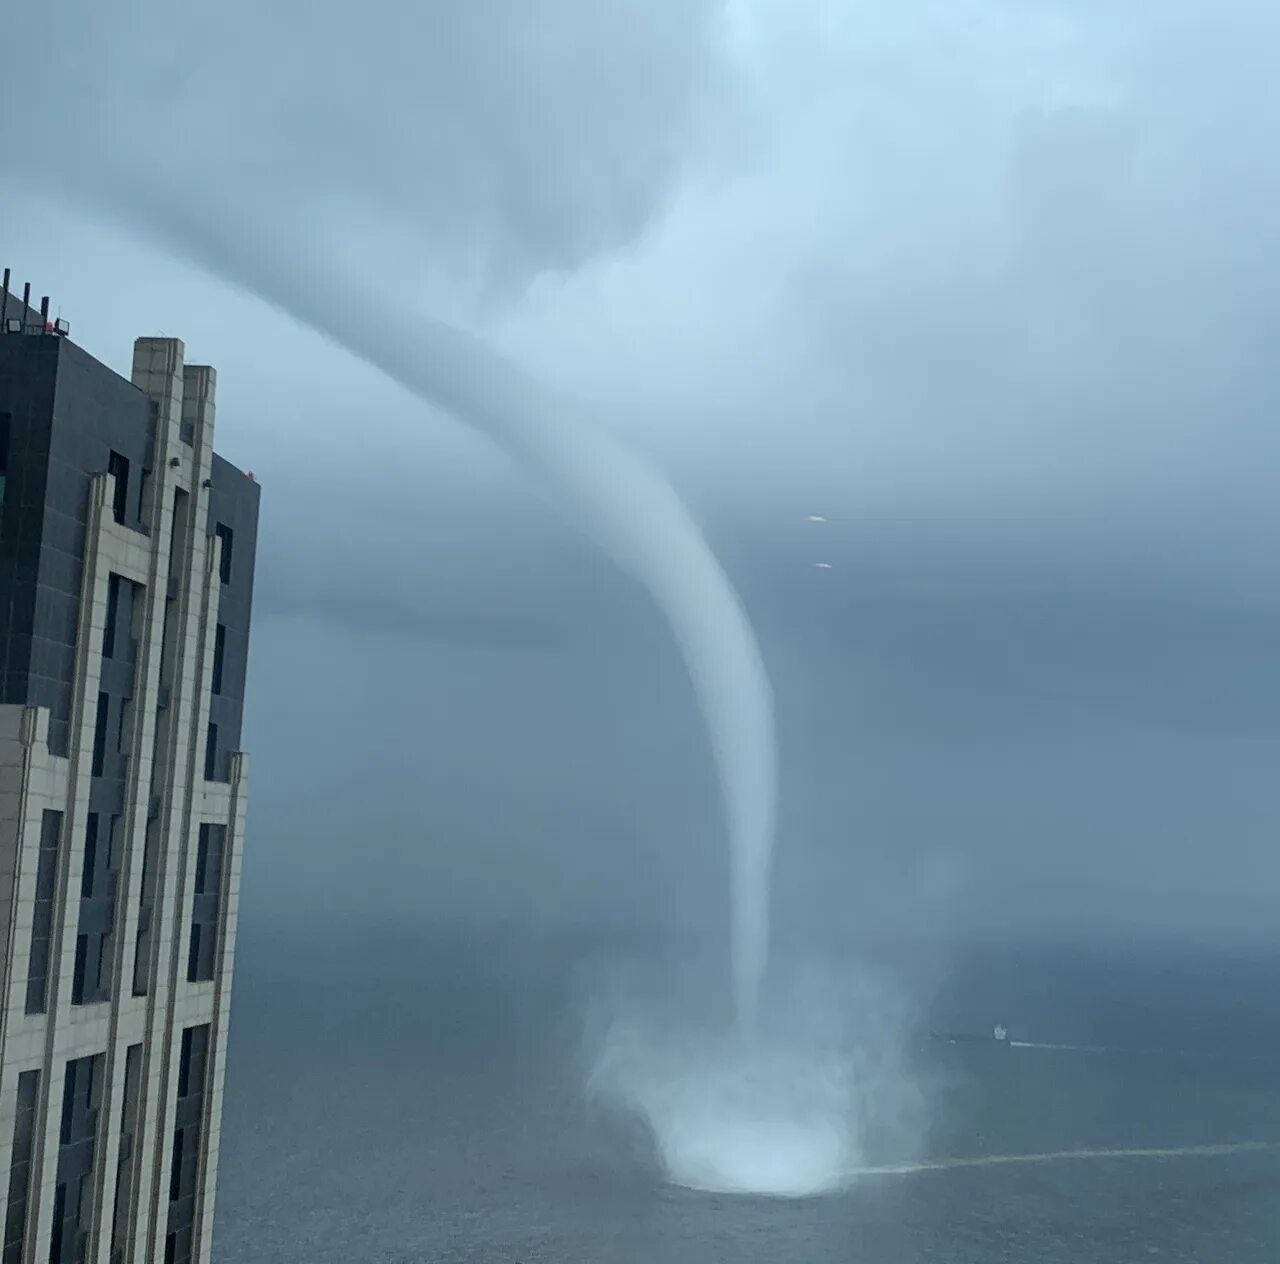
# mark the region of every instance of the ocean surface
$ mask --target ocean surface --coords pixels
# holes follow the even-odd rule
[[[646,1129],[584,1093],[590,955],[607,949],[388,936],[315,945],[245,936],[237,977],[214,1256],[221,1264],[341,1261],[345,1264],[831,1264],[989,1264],[995,1262],[1274,1264],[1280,1260],[1280,1147],[1280,1076],[1280,959],[1153,950],[1141,955],[996,948],[960,955],[935,977],[901,1038],[903,1074],[919,1087],[923,1123],[909,1141],[862,1157],[867,1173],[839,1192],[797,1200],[699,1193],[667,1183]],[[929,1031],[976,1032],[1006,1022],[1015,1046],[931,1040]]]

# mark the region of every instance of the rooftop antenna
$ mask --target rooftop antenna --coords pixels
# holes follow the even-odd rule
[[[31,287],[29,282],[24,284],[22,303],[23,303],[23,310],[21,314],[22,321],[24,329],[28,322],[28,314],[30,302],[30,293]]]
[[[48,295],[41,297],[40,313],[41,321],[41,332],[47,331],[49,324],[49,306],[50,300]]]
[[[11,271],[9,267],[5,267],[3,273],[3,282],[0,286],[0,329],[3,329],[7,311]]]

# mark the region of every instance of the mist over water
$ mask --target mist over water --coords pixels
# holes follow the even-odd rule
[[[754,1031],[710,1027],[700,1015],[696,985],[677,999],[661,984],[615,991],[598,1016],[597,1044],[589,1050],[589,1089],[598,1102],[646,1121],[656,1159],[671,1182],[696,1190],[789,1197],[817,1196],[845,1187],[861,1168],[889,1157],[909,1163],[918,1152],[926,1120],[918,1084],[904,1069],[901,1052],[908,1018],[895,990],[873,973],[852,966],[839,973],[827,963],[774,962],[771,985]]]
[[[661,1168],[673,1182],[695,1190],[796,1197],[825,1193],[839,1186],[856,1153],[849,1066],[836,1050],[809,1049],[758,1037],[746,1042],[732,1034],[696,1031],[678,1035],[627,1023],[614,1030],[589,1085],[593,1090],[648,1122]]]

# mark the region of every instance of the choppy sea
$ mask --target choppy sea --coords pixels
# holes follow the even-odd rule
[[[247,933],[238,962],[214,1257],[221,1264],[340,1261],[344,1264],[868,1264],[990,1264],[994,1261],[1087,1264],[1276,1264],[1280,1259],[1280,1122],[1280,959],[1174,950],[1126,954],[1006,946],[958,954],[919,1001],[900,1035],[901,1072],[917,1087],[922,1121],[909,1146],[859,1154],[860,1172],[834,1193],[788,1199],[696,1192],[668,1182],[646,1127],[584,1092],[584,976],[581,947],[388,934],[320,944]],[[984,1033],[997,1021],[1009,1026],[1010,1047],[986,1041],[951,1044],[930,1035]]]

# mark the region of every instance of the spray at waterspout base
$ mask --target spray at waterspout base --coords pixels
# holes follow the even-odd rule
[[[892,1153],[912,1152],[919,1122],[914,1088],[900,1061],[901,1014],[890,991],[866,976],[839,982],[829,971],[815,969],[776,981],[748,1027],[739,1012],[729,1026],[710,1030],[691,997],[679,1013],[652,996],[619,1000],[604,1020],[604,1037],[595,1051],[587,1089],[594,1099],[644,1124],[664,1178],[673,1185],[706,1192],[784,1198],[816,1197],[848,1186],[850,1172],[865,1166],[870,1151],[879,1151],[887,1129]]]
[[[757,1032],[749,1042],[734,1032],[722,1037],[698,1039],[619,1025],[612,1033],[591,1087],[646,1124],[664,1175],[672,1184],[710,1192],[798,1197],[824,1193],[838,1186],[857,1158],[849,1128],[850,1084],[838,1061],[775,1047]]]

